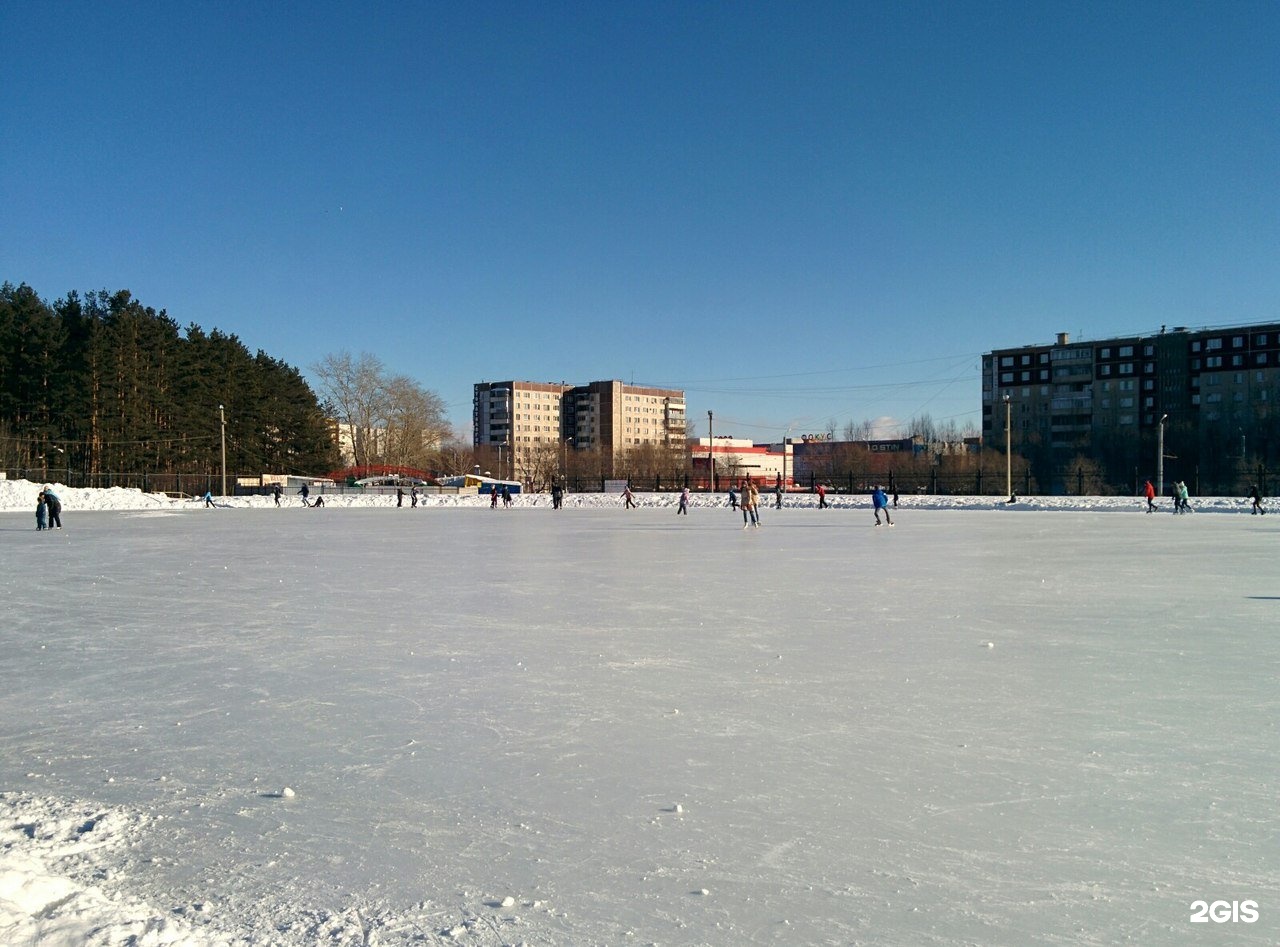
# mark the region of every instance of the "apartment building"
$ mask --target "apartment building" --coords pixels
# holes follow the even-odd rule
[[[1191,330],[1181,326],[1149,335],[1074,342],[1063,332],[1052,343],[993,350],[982,359],[982,427],[984,444],[1003,449],[1007,431],[1013,450],[1029,455],[1038,453],[1043,464],[1059,463],[1074,455],[1095,456],[1119,464],[1148,468],[1147,457],[1156,434],[1170,438],[1169,460],[1212,467],[1222,454],[1235,454],[1239,466],[1257,457],[1265,461],[1280,448],[1274,405],[1280,395],[1280,323]]]
[[[500,382],[484,382],[474,385],[473,416],[473,443],[478,447],[500,447],[509,451],[518,477],[523,463],[551,446],[563,451],[598,451],[610,459],[632,448],[647,444],[682,448],[685,443],[685,400],[683,391],[629,385],[618,380],[598,381],[578,386],[513,380]]]

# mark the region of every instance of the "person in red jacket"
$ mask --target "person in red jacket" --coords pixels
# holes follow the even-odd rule
[[[1146,512],[1149,513],[1155,512],[1157,508],[1154,503],[1154,499],[1156,494],[1155,488],[1150,480],[1146,480],[1144,488],[1144,494],[1147,500],[1147,507]]]

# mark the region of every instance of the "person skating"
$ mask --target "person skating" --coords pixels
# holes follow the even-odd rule
[[[36,527],[38,531],[44,531],[47,527],[47,502],[45,492],[41,490],[38,494],[35,514],[36,516]]]
[[[760,524],[760,493],[758,487],[754,481],[748,481],[745,491],[751,505],[752,523],[754,527],[759,528]]]
[[[46,499],[47,510],[49,522],[49,528],[56,529],[61,529],[62,525],[60,517],[61,509],[61,503],[59,497],[52,491],[51,487],[46,486],[44,491]]]
[[[504,509],[510,509],[512,502],[512,497],[508,486],[504,485],[502,488],[502,500]]]
[[[305,483],[303,483],[299,491],[298,491],[305,506],[311,506],[309,499],[309,486]]]
[[[552,484],[551,495],[553,503],[553,509],[557,510],[561,509],[563,500],[563,488],[559,482]]]
[[[396,493],[397,502],[396,505],[400,509],[403,505],[404,493],[403,489],[398,487]]]
[[[880,513],[884,513],[887,525],[892,526],[894,525],[889,512],[887,495],[881,486],[876,486],[872,495],[873,508],[875,517],[875,524],[877,527],[881,526]]]
[[[775,486],[775,509],[782,509],[783,505],[783,491],[781,485],[779,484]]]
[[[1154,502],[1156,494],[1155,488],[1150,480],[1146,480],[1144,487],[1144,495],[1147,501],[1147,507],[1145,512],[1150,513],[1155,512],[1157,508]]]
[[[628,483],[624,488],[622,494],[624,501],[624,509],[636,508],[632,491]]]
[[[741,492],[740,505],[744,520],[743,529],[747,529],[750,526],[754,525],[758,526],[758,521],[755,507],[753,503],[753,496],[749,485],[744,485]],[[758,491],[755,496],[758,498]]]
[[[499,497],[498,487],[494,483],[491,487],[491,509],[497,509],[497,505]]]
[[[1262,505],[1262,497],[1258,486],[1255,484],[1250,486],[1249,497],[1252,501],[1251,515],[1256,515],[1260,514],[1265,515],[1266,511]]]
[[[679,500],[679,504],[677,512],[678,515],[683,514],[688,516],[688,506],[690,494],[689,488],[685,487],[682,491]]]
[[[417,486],[416,484],[411,487],[411,508],[416,508],[418,504],[419,494]]]
[[[732,511],[736,511],[739,507],[739,499],[736,487],[731,485],[728,492],[728,497]]]
[[[819,500],[818,508],[823,509],[828,508],[829,505],[826,501],[826,489],[824,484],[818,484],[816,490]]]
[[[275,484],[272,489],[272,493],[276,508],[281,506],[282,487],[278,484]]]
[[[203,500],[205,508],[213,508],[215,504],[212,497],[211,490],[206,490]]]

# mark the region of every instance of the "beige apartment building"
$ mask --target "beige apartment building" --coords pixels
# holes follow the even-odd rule
[[[683,391],[630,385],[617,380],[591,382],[583,386],[513,380],[477,383],[474,387],[473,412],[473,444],[506,453],[506,474],[513,479],[536,479],[540,474],[538,458],[564,457],[571,451],[598,451],[609,466],[628,449],[648,444],[670,447],[684,447],[686,405]]]

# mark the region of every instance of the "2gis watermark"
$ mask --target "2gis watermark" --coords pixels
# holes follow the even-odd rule
[[[1259,920],[1260,912],[1258,902],[1254,900],[1216,900],[1212,901],[1196,900],[1191,903],[1190,923],[1254,923]]]

